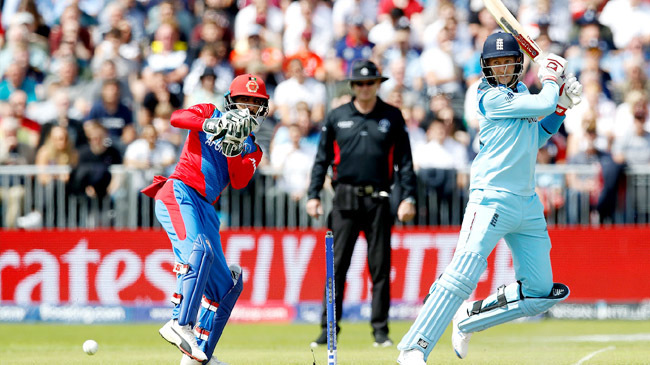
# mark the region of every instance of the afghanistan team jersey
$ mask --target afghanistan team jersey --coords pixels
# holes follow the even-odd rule
[[[244,141],[244,147],[241,155],[233,157],[225,157],[221,151],[221,139],[210,141],[212,135],[206,133],[201,129],[205,118],[218,118],[223,114],[212,104],[199,104],[186,109],[178,110],[173,113],[171,119],[172,126],[189,130],[188,136],[183,148],[179,161],[173,173],[169,178],[181,180],[196,191],[212,204],[216,202],[223,190],[230,184],[237,189],[245,187],[248,183],[256,169],[262,157],[262,152],[259,146],[254,141],[253,133]],[[152,198],[162,186],[166,178],[157,176],[152,185],[141,191]]]
[[[534,194],[535,182],[534,178],[537,153],[538,149],[543,146],[551,135],[538,121],[541,116],[555,117],[555,108],[557,103],[559,86],[554,82],[545,82],[540,94],[532,95],[523,83],[519,83],[515,91],[502,85],[493,88],[484,77],[478,88],[478,104],[480,149],[471,166],[471,175],[470,190],[477,189],[500,190],[523,196],[530,196]]]

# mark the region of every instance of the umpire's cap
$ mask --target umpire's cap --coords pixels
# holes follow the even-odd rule
[[[352,82],[356,81],[375,80],[379,79],[382,82],[389,79],[386,77],[382,76],[377,67],[374,63],[368,60],[364,59],[360,60],[354,61],[350,68],[350,72],[349,76],[348,81]]]

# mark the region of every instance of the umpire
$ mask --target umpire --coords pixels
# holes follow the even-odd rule
[[[354,96],[352,101],[329,112],[324,121],[317,154],[311,175],[311,181],[308,192],[307,213],[317,219],[323,212],[319,196],[329,166],[332,166],[332,182],[335,191],[330,223],[334,236],[334,256],[337,324],[341,320],[344,286],[354,247],[360,231],[364,231],[368,244],[368,262],[370,275],[373,282],[371,324],[376,347],[392,346],[392,342],[388,336],[388,319],[390,303],[391,231],[394,220],[390,206],[390,190],[397,167],[401,194],[397,215],[400,221],[409,221],[414,217],[416,180],[413,170],[410,145],[404,119],[399,109],[387,104],[377,96],[380,83],[388,79],[381,75],[375,64],[367,60],[359,60],[352,65],[349,80]],[[324,301],[321,321],[322,333],[311,345],[327,344],[326,325],[326,306]]]

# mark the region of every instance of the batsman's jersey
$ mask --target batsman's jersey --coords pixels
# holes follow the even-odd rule
[[[503,86],[492,87],[484,78],[478,88],[478,104],[480,149],[471,166],[471,175],[470,190],[475,189],[500,190],[523,196],[530,196],[534,194],[534,177],[537,152],[550,136],[538,121],[538,117],[548,115],[554,112],[558,96],[558,85],[553,82],[546,82],[541,92],[536,95],[531,95],[524,83],[518,83],[516,92]]]

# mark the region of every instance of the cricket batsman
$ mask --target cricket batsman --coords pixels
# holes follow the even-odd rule
[[[254,133],[268,113],[268,97],[264,81],[250,73],[234,78],[225,97],[225,114],[211,104],[198,104],[187,109],[177,110],[172,114],[171,123],[175,127],[188,129],[189,133],[176,168],[169,179],[157,175],[153,184],[141,191],[155,200],[155,214],[171,241],[176,262],[173,270],[177,276],[177,285],[172,301],[175,305],[171,319],[159,331],[160,335],[183,353],[181,364],[222,364],[213,353],[232,310],[243,288],[241,268],[237,265],[227,265],[221,245],[219,232],[220,222],[214,206],[223,190],[230,184],[236,189],[245,188],[253,175],[262,157],[262,151],[255,141]]]
[[[519,81],[523,70],[523,55],[514,36],[498,31],[485,40],[481,57],[481,64],[484,77],[478,89],[478,112],[480,120],[480,150],[471,167],[470,195],[453,259],[433,285],[417,318],[398,346],[400,352],[397,362],[403,365],[423,365],[453,316],[452,346],[460,359],[467,357],[469,341],[473,333],[525,316],[533,316],[544,312],[557,303],[567,298],[570,289],[565,285],[553,282],[550,255],[551,245],[541,202],[533,189],[537,151],[560,127],[566,110],[572,107],[571,97],[581,96],[582,87],[575,77],[563,78],[567,60],[552,53],[541,61],[538,76],[544,86],[539,94],[531,95],[525,85]],[[517,282],[499,287],[497,292],[482,300],[462,303],[470,297],[487,265],[487,258],[502,237],[511,251]]]

